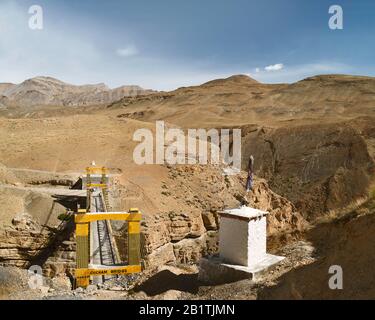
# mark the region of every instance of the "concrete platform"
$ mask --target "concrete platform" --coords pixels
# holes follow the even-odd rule
[[[233,265],[225,263],[221,258],[217,256],[207,258],[203,258],[200,260],[198,280],[202,282],[213,285],[215,285],[233,282],[245,279],[250,279],[254,281],[258,281],[274,267],[283,260],[286,258],[284,257],[268,254],[257,263],[253,265],[247,266]]]

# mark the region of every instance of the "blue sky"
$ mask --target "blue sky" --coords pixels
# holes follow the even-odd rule
[[[128,84],[138,84],[146,88],[169,90],[235,74],[247,74],[260,81],[269,83],[282,82],[293,82],[312,75],[328,73],[375,75],[375,1],[369,0],[230,0],[183,1],[171,0],[143,0],[131,1],[109,0],[105,1],[89,0],[72,1],[68,0],[0,0],[0,82],[20,82],[31,77],[41,75],[51,76],[76,84],[104,82],[112,87]],[[331,30],[328,26],[329,15],[328,10],[332,4],[342,5],[344,12],[344,30]],[[32,30],[28,27],[29,7],[35,3],[43,8],[44,20],[44,30]]]

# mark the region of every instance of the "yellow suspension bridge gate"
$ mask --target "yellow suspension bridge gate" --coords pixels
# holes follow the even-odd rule
[[[84,180],[86,184],[87,194],[86,209],[79,209],[75,216],[77,253],[75,275],[76,283],[76,287],[87,287],[94,277],[105,280],[116,275],[123,275],[141,272],[140,241],[140,224],[142,216],[138,209],[130,209],[129,212],[111,212],[108,196],[109,180],[107,169],[104,167],[93,167],[86,168],[86,176],[83,180],[82,185],[84,189]],[[117,246],[112,235],[112,229],[110,221],[117,221],[124,221],[128,224],[127,241],[127,249],[128,261],[127,265],[121,264]]]

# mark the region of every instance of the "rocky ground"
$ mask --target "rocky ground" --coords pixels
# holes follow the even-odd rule
[[[45,276],[43,286],[34,290],[29,287],[30,275],[26,270],[13,267],[0,267],[0,298],[5,299],[101,299],[151,299],[164,300],[187,299],[243,299],[247,300],[258,299],[357,299],[374,297],[374,278],[371,270],[374,262],[373,239],[368,237],[369,230],[373,234],[375,211],[375,195],[373,194],[368,201],[354,209],[343,213],[341,217],[320,223],[298,234],[291,240],[274,240],[269,242],[269,251],[287,258],[256,282],[245,280],[214,286],[210,286],[199,282],[197,275],[199,270],[193,262],[183,263],[173,259],[164,265],[148,269],[144,273],[130,277],[121,277],[117,280],[98,286],[91,286],[86,289],[71,290],[71,279],[62,274],[50,278]],[[344,290],[340,291],[328,289],[329,276],[328,270],[331,265],[340,265],[344,271]]]
[[[281,275],[293,269],[316,261],[311,255],[314,249],[310,244],[303,241],[299,241],[284,248],[281,253],[288,256],[287,260],[283,261],[268,277],[260,282],[254,283],[249,280],[243,280],[235,283],[211,287],[199,282],[197,278],[198,268],[193,264],[168,263],[168,265],[160,266],[153,271],[131,279],[124,277],[112,282],[97,286],[91,285],[85,290],[79,288],[72,291],[70,279],[65,276],[57,276],[51,279],[45,277],[43,286],[36,289],[31,289],[28,283],[32,277],[25,270],[12,267],[0,267],[0,286],[2,290],[0,299],[45,299],[50,300],[59,299],[111,299],[125,300],[130,299],[162,300],[189,299],[256,299],[261,288],[273,285]]]
[[[57,276],[52,279],[45,278],[44,285],[40,288],[33,290],[27,285],[30,277],[25,270],[12,267],[0,268],[1,294],[1,299],[41,299],[52,300],[59,299],[95,300],[99,299],[118,300],[138,299],[151,300],[201,299],[214,300],[231,300],[236,299],[243,300],[266,299],[354,299],[374,297],[373,288],[373,277],[370,266],[372,257],[371,244],[366,243],[368,239],[363,235],[369,224],[373,226],[373,212],[372,215],[358,216],[353,216],[319,226],[306,234],[301,235],[300,239],[283,246],[274,252],[287,258],[283,261],[264,277],[256,282],[249,280],[243,280],[216,286],[210,286],[199,282],[197,277],[198,269],[194,264],[169,263],[141,276],[130,279],[123,278],[103,286],[90,286],[85,290],[81,289],[71,290],[71,283],[69,278],[65,276]],[[331,265],[337,263],[343,266],[345,286],[343,291],[330,290],[328,286],[329,275],[328,270]],[[334,238],[336,242],[332,245],[321,242],[322,234],[334,232],[330,237]],[[342,230],[347,223],[354,232],[347,233]],[[342,243],[348,241],[353,243],[350,248],[343,247]]]

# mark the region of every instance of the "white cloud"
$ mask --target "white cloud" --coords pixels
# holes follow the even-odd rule
[[[261,72],[260,71],[260,68],[256,68],[255,71],[257,73]]]
[[[303,79],[309,77],[322,74],[335,74],[339,73],[348,74],[355,72],[355,70],[351,66],[334,62],[321,62],[305,64],[297,65],[292,66],[288,65],[288,68],[284,68],[276,72],[260,71],[262,72],[252,74],[252,77],[261,82],[268,83],[289,83],[298,81]]]
[[[124,48],[121,48],[116,50],[116,54],[121,57],[125,57],[124,58],[135,56],[138,55],[139,52],[136,46],[134,45],[130,45]]]
[[[265,67],[264,69],[267,71],[278,71],[283,69],[284,67],[285,66],[281,63],[277,64],[271,65]]]

